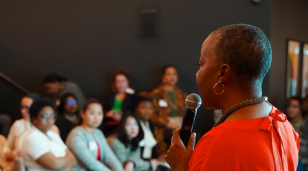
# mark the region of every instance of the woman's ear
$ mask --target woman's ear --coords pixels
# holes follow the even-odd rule
[[[220,66],[221,74],[219,79],[222,83],[226,81],[230,78],[231,73],[231,69],[229,65],[228,64],[224,64]]]

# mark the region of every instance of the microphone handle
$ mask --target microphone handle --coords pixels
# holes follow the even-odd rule
[[[180,137],[183,142],[186,147],[188,143],[193,129],[193,126],[195,119],[197,111],[197,110],[187,108],[185,111],[183,118],[182,124],[180,132]]]

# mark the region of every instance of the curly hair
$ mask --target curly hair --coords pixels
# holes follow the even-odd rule
[[[65,93],[65,94],[61,96],[60,101],[60,103],[58,107],[58,113],[59,115],[63,115],[65,111],[64,106],[65,108],[66,100],[68,97],[73,97],[77,102],[77,106],[78,104],[78,100],[74,94],[70,93]],[[79,113],[78,109],[75,114],[78,114]]]
[[[43,108],[48,106],[51,107],[56,113],[56,108],[53,102],[50,100],[46,98],[41,98],[41,99],[34,101],[34,102],[31,106],[29,110],[29,111],[31,118],[36,118],[40,112]]]

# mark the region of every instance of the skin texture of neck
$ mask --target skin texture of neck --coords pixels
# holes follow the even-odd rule
[[[94,128],[90,127],[89,127],[84,123],[82,123],[81,127],[87,132],[92,135],[94,134]]]
[[[122,99],[123,100],[124,99],[126,95],[125,91],[121,92],[118,92],[116,95],[116,99]]]
[[[221,106],[222,113],[224,113],[233,106],[247,100],[256,99],[262,97],[262,93],[261,86],[258,87],[260,88],[256,88],[256,86],[244,88],[237,86],[233,85],[233,86],[228,85],[225,87],[233,87],[233,89],[225,92],[221,97],[222,101]],[[241,108],[232,113],[226,120],[227,121],[238,120],[251,119],[268,116],[272,109],[272,106],[265,102],[263,102],[263,103],[251,105]]]

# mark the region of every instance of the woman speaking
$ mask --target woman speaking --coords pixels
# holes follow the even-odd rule
[[[173,171],[196,171],[211,170],[209,171],[221,170],[244,171],[242,170],[257,171],[263,170],[272,171],[295,171],[298,163],[298,159],[299,137],[287,120],[285,115],[267,101],[267,97],[262,96],[262,85],[263,79],[270,68],[272,55],[270,42],[262,30],[254,26],[243,24],[236,24],[223,27],[212,32],[202,45],[199,63],[199,70],[196,75],[196,80],[202,99],[203,106],[214,110],[221,109],[223,114],[212,130],[202,137],[194,149],[195,139],[195,134],[192,135],[186,148],[179,137],[179,128],[173,132],[172,144],[167,153],[166,159]]]

